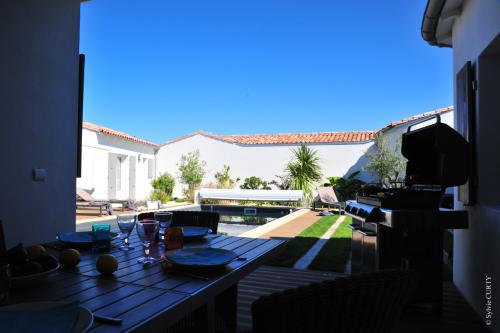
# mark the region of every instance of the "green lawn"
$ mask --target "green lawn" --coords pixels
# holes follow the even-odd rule
[[[331,237],[322,248],[321,250],[309,266],[308,269],[340,272],[344,272],[346,264],[349,258],[351,247],[352,230],[348,227],[352,222],[351,217],[347,217],[338,227],[337,229]]]
[[[298,259],[300,259],[315,243],[335,222],[338,218],[338,214],[333,216],[325,216],[321,218],[313,224],[304,230],[297,236],[286,243],[284,249],[268,264],[276,266],[292,267]]]

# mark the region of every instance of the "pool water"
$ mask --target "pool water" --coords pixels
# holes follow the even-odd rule
[[[284,207],[265,207],[243,206],[210,205],[209,205],[201,205],[200,209],[203,211],[211,211],[220,213],[219,232],[221,233],[225,233],[229,235],[237,235],[260,226],[289,214],[293,212],[296,209]]]

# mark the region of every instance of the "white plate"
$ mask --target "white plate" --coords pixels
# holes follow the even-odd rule
[[[28,303],[21,303],[13,305],[0,307],[3,310],[29,311],[45,310],[49,309],[65,303],[63,302],[32,302]],[[93,315],[91,311],[83,306],[79,306],[80,310],[79,314],[72,333],[83,333],[89,330],[93,323]]]

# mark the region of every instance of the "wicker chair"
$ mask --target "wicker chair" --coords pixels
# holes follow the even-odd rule
[[[308,286],[291,289],[260,298],[252,304],[253,328],[252,332],[257,333],[286,332],[314,332],[357,333],[366,332],[375,333],[380,332],[386,333],[391,331],[404,305],[408,302],[414,291],[417,283],[417,275],[414,271],[391,270],[363,274],[312,284]]]
[[[172,227],[183,226],[198,226],[207,227],[211,229],[213,234],[217,234],[218,225],[220,217],[218,213],[214,212],[200,211],[184,211],[179,210],[171,212],[173,213],[172,220]]]
[[[198,211],[187,211],[175,210],[170,212],[173,212],[171,227],[188,226],[198,226],[207,227],[211,229],[213,234],[217,234],[218,225],[220,217],[218,213],[214,212]],[[154,219],[154,212],[147,212],[138,214],[138,220],[140,221],[146,219]]]

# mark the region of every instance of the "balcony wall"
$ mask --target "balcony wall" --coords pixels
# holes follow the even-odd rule
[[[0,91],[1,110],[0,131],[0,220],[4,221],[8,247],[21,241],[27,244],[53,240],[57,231],[75,230],[75,188],[76,166],[79,30],[80,0],[7,0],[0,2]],[[42,168],[46,170],[46,181],[34,181],[32,175],[33,168]]]

